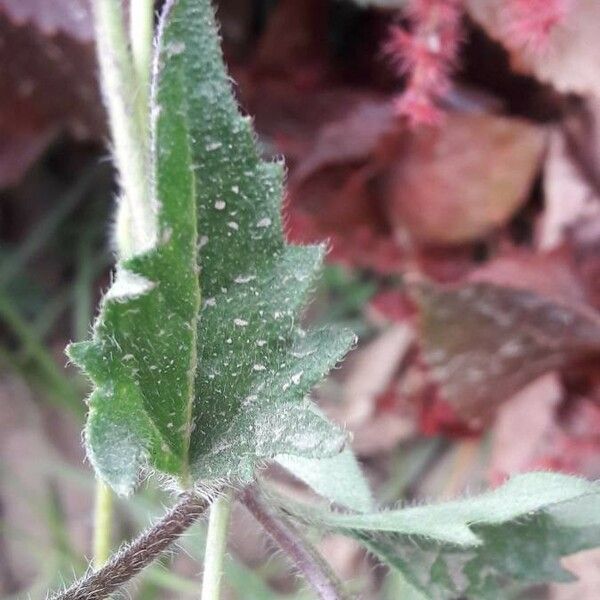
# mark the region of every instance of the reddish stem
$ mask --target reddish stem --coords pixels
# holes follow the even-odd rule
[[[283,552],[288,556],[317,594],[321,600],[348,600],[348,596],[344,594],[342,585],[329,566],[311,545],[279,511],[266,501],[257,485],[249,485],[240,495],[240,499],[249,511]]]

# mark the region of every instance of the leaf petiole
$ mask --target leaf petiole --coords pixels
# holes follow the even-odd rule
[[[254,484],[247,487],[240,495],[240,499],[248,510],[271,538],[288,557],[308,582],[321,600],[350,600],[343,588],[342,584],[329,566],[313,547],[289,521],[266,499],[258,486]]]

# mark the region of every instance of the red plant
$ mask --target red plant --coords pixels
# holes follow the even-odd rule
[[[398,114],[407,118],[410,124],[414,126],[422,124],[439,124],[443,115],[437,103],[448,91],[451,85],[450,75],[455,66],[461,35],[462,0],[411,0],[406,11],[409,21],[409,32],[398,25],[391,28],[390,36],[384,47],[385,53],[390,56],[399,75],[408,77],[406,89],[396,100],[396,109]]]
[[[546,50],[548,45],[549,35],[556,26],[564,22],[572,6],[572,0],[511,0],[506,2],[502,16],[507,38],[511,44],[517,47],[523,47],[533,52],[542,52]]]

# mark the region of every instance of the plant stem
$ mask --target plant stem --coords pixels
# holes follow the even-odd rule
[[[224,495],[216,498],[210,508],[210,513],[206,545],[201,600],[219,600],[224,558],[226,547],[228,529],[231,506],[231,492],[229,491]]]
[[[267,502],[257,485],[253,484],[249,486],[241,493],[240,498],[250,512],[280,548],[291,560],[314,590],[321,600],[348,600],[342,585],[329,566],[307,540],[271,505]]]
[[[101,86],[110,122],[115,162],[120,175],[122,191],[116,222],[117,247],[121,257],[126,258],[149,249],[155,245],[157,234],[157,221],[151,195],[149,168],[149,138],[147,124],[148,106],[140,108],[138,83],[124,27],[123,11],[120,0],[93,0],[98,60],[100,66]]]
[[[93,553],[93,565],[96,570],[100,569],[110,557],[111,548],[112,526],[113,502],[113,497],[111,489],[101,480],[97,479],[96,485],[95,508],[94,530]]]
[[[89,237],[84,234],[80,243],[78,255],[79,259],[77,276],[73,290],[75,298],[74,309],[75,316],[74,323],[75,338],[82,341],[86,337],[88,325],[91,319],[92,305],[92,299],[91,288],[93,271],[91,267],[91,250]],[[93,565],[96,570],[103,566],[110,556],[112,535],[113,499],[112,490],[98,477],[96,481],[95,496],[94,535],[93,544]]]
[[[144,120],[146,129],[146,135],[149,135],[150,76],[151,71],[152,47],[154,16],[154,0],[133,0],[130,4],[130,18],[129,27],[133,64],[136,75],[137,84],[138,106]]]
[[[101,600],[109,596],[130,580],[159,556],[187,529],[203,514],[207,507],[208,501],[194,493],[188,493],[183,495],[178,503],[156,524],[131,543],[120,550],[101,568],[87,575],[64,591],[51,595],[50,600]]]

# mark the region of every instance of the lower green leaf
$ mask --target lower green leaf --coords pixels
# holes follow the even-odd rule
[[[345,449],[342,453],[329,458],[313,459],[284,454],[276,457],[276,461],[298,478],[310,486],[314,491],[338,505],[360,512],[367,512],[374,509],[374,504],[370,489],[363,475],[354,455],[350,449]]]
[[[573,577],[561,567],[560,558],[575,552],[600,545],[600,485],[579,478],[553,473],[532,473],[515,477],[497,489],[471,498],[437,504],[366,514],[352,514],[292,507],[290,513],[303,522],[353,537],[384,562],[401,572],[407,583],[429,600],[448,600],[461,595],[478,600],[502,598],[507,584],[523,585],[551,581],[565,582]]]

